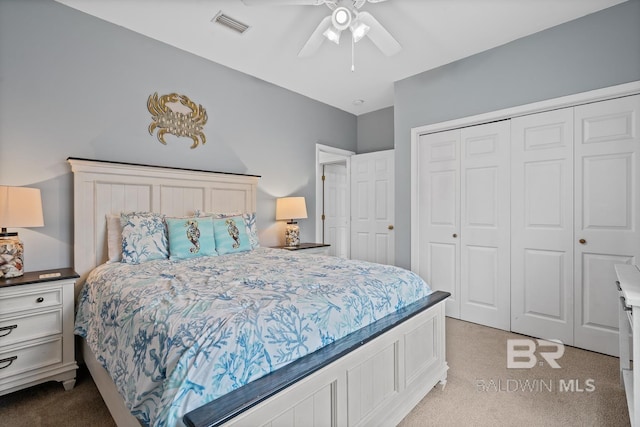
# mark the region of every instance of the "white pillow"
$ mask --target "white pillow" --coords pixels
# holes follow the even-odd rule
[[[122,233],[121,216],[119,212],[118,214],[106,214],[107,230],[108,263],[117,262],[121,262],[122,246]]]

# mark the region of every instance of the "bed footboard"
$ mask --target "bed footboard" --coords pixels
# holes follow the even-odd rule
[[[187,425],[196,427],[211,426],[270,426],[281,425],[305,427],[316,426],[386,426],[398,424],[435,385],[446,382],[448,366],[445,360],[444,298],[345,355],[299,380],[271,397],[260,402],[260,388],[248,389],[256,396],[247,396],[240,390],[193,411],[186,415],[184,420]],[[224,416],[216,409],[234,407],[234,400],[251,402],[235,412],[231,411]],[[265,390],[275,386],[265,383]]]

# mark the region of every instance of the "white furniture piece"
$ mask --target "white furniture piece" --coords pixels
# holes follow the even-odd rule
[[[240,410],[234,417],[224,421],[224,425],[287,425],[305,427],[310,425],[309,413],[319,424],[361,426],[398,424],[435,385],[446,382],[448,366],[445,359],[445,293],[435,293],[433,303],[411,316],[402,317],[390,326],[345,349],[329,363],[256,403],[252,400],[250,408]],[[74,177],[74,262],[82,283],[92,269],[107,260],[105,215],[129,210],[152,211],[174,216],[190,215],[196,209],[208,212],[255,212],[258,176],[240,175],[69,158]],[[83,357],[104,400],[118,426],[137,426],[138,422],[128,411],[113,382],[83,340]]]
[[[287,250],[299,253],[310,254],[329,255],[329,251],[330,245],[321,243],[301,243],[297,246],[275,246],[274,248],[280,249]]]
[[[620,366],[621,384],[626,392],[630,421],[632,426],[640,426],[640,368],[632,369],[632,360],[640,361],[640,270],[637,265],[619,264],[615,266],[617,276],[617,282],[620,299],[619,319],[620,337],[619,343],[620,349]]]
[[[72,269],[27,272],[22,276],[10,279],[0,280],[0,396],[11,392],[48,381],[61,381],[66,391],[74,387],[77,367],[74,351],[74,285],[78,276]]]
[[[600,285],[615,280],[614,264],[630,263],[640,257],[640,142],[640,81],[620,86],[413,129],[412,136],[412,233],[412,268],[436,289],[452,292],[446,312],[449,316],[546,339],[560,339],[563,343],[611,355],[618,355],[618,322],[615,308],[617,301],[614,289]]]

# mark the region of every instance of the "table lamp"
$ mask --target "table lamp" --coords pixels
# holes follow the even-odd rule
[[[18,232],[7,232],[7,228],[40,227],[44,226],[41,196],[40,190],[35,188],[0,186],[0,279],[22,276],[24,271],[24,247],[18,236]]]
[[[307,213],[305,199],[304,197],[285,197],[276,199],[276,220],[288,220],[285,232],[285,246],[297,246],[300,244],[299,235],[299,228],[294,219],[302,219],[307,218]]]

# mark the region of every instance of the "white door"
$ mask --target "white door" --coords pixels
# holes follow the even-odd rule
[[[334,164],[326,164],[323,168],[324,191],[323,204],[324,225],[323,226],[324,237],[323,242],[331,245],[328,254],[344,258],[349,258],[349,201],[349,182],[346,164],[343,162]]]
[[[575,258],[575,346],[617,356],[618,350],[618,301],[613,264],[638,264],[640,260],[640,171],[639,167],[640,147],[640,95],[627,97],[575,107],[575,175],[576,197],[574,242]]]
[[[573,345],[574,330],[573,233],[573,165],[574,161],[573,152],[573,107],[515,118],[511,120],[511,231],[511,329],[515,332],[546,339],[558,339],[569,345]]]
[[[351,258],[393,265],[395,261],[394,229],[394,150],[389,150],[351,156]]]
[[[460,247],[459,243],[460,205],[459,161],[460,129],[430,134],[420,135],[416,148],[413,178],[414,183],[413,196],[418,204],[412,213],[412,270],[422,277],[432,289],[449,292],[451,296],[446,300],[446,316],[460,318],[460,276],[459,257]]]
[[[460,228],[459,232],[460,246],[460,318],[485,325],[506,330],[510,329],[510,166],[510,120],[496,122],[461,129],[460,146]]]

